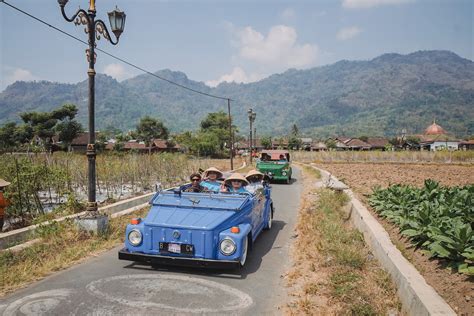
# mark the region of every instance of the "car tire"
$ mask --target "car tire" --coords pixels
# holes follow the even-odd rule
[[[243,249],[241,257],[239,261],[239,264],[241,268],[244,267],[245,264],[247,260],[248,250],[249,247],[248,242],[248,237],[247,235],[244,241],[243,240],[244,244]]]
[[[268,212],[267,218],[267,222],[264,229],[266,230],[270,230],[272,227],[273,213],[272,208],[272,206]]]

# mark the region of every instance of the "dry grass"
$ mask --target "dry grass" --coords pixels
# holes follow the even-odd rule
[[[86,232],[76,230],[72,221],[68,220],[51,225],[42,227],[38,232],[43,240],[39,243],[15,253],[7,250],[0,252],[0,293],[0,297],[19,288],[44,277],[56,271],[62,270],[91,256],[103,252],[116,246],[123,242],[124,235],[126,224],[134,217],[145,216],[147,208],[128,215],[116,218],[110,220],[108,232],[102,236],[92,235]]]
[[[396,289],[387,273],[382,270],[365,244],[362,235],[345,221],[345,216],[343,209],[348,200],[347,195],[335,193],[326,189],[313,189],[311,185],[315,179],[315,174],[304,167],[304,180],[305,188],[297,228],[298,237],[295,243],[294,260],[294,265],[292,269],[287,275],[287,280],[290,287],[290,295],[295,298],[286,306],[285,313],[292,315],[325,315],[329,314],[346,315],[379,315],[386,314],[390,311],[399,311],[401,307],[396,294]]]

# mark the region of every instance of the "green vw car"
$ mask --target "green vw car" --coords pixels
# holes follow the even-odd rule
[[[257,162],[257,170],[269,176],[271,180],[279,181],[283,181],[288,184],[290,183],[292,175],[292,169],[290,163],[290,155],[288,151],[284,150],[265,150],[260,153],[260,158]]]

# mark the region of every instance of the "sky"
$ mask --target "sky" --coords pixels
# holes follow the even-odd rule
[[[224,81],[253,82],[291,68],[304,69],[330,64],[342,60],[369,60],[385,53],[398,53],[405,54],[420,50],[449,50],[467,59],[474,60],[473,18],[474,0],[315,0],[311,1],[229,0],[162,0],[96,0],[97,17],[107,22],[107,12],[117,7],[127,14],[125,29],[116,47],[103,39],[98,42],[98,47],[152,72],[164,69],[182,71],[191,79],[214,86]],[[87,79],[87,64],[84,45],[71,39],[0,3],[0,92],[17,80],[44,80],[66,83],[76,83]],[[83,26],[77,26],[64,20],[56,0],[4,0],[81,39],[87,39]],[[98,52],[96,72],[109,74],[120,82],[142,72]],[[88,8],[88,0],[70,0],[65,9],[71,16],[79,7]]]

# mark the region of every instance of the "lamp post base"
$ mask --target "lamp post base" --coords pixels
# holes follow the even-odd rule
[[[91,232],[95,234],[102,235],[107,232],[108,228],[109,219],[107,215],[101,214],[96,214],[90,217],[87,213],[84,217],[80,217],[75,220],[76,227],[80,230]]]

